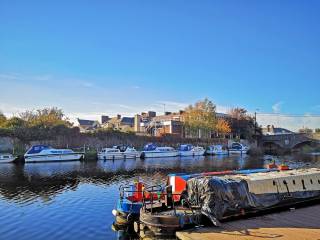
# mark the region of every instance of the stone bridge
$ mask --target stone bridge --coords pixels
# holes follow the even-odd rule
[[[276,145],[281,148],[288,150],[290,150],[298,147],[305,144],[320,144],[319,140],[314,139],[308,135],[303,133],[293,133],[291,134],[267,135],[262,137],[259,143],[260,146],[265,146]]]

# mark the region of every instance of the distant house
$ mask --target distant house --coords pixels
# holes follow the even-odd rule
[[[267,127],[263,128],[262,127],[262,131],[263,135],[276,135],[289,134],[293,134],[295,133],[287,129],[283,128],[279,128],[275,127],[272,125],[268,125]]]
[[[81,132],[93,131],[99,128],[100,127],[100,123],[98,121],[90,120],[78,119],[80,118],[76,119],[78,120],[80,131]]]
[[[143,125],[145,129],[146,132],[153,136],[157,136],[158,137],[170,134],[171,135],[179,136],[179,137],[183,136],[183,126],[181,116],[183,112],[176,113],[166,112],[164,115],[158,116],[153,117],[149,122],[144,122]]]
[[[110,119],[102,124],[103,129],[104,128],[107,128],[115,130],[123,131],[127,132],[128,131],[133,131],[134,125],[134,118],[132,117],[121,117],[121,115],[117,115],[117,116]]]

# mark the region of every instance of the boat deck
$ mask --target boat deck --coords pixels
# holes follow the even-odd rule
[[[252,218],[233,221],[222,223],[222,227],[215,227],[201,228],[178,232],[176,234],[177,238],[181,240],[207,240],[211,239],[228,240],[236,239],[242,240],[263,239],[286,240],[320,240],[320,204],[312,206],[296,209],[294,210],[260,216]]]

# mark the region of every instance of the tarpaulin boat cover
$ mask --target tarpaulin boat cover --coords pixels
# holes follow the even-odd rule
[[[226,177],[213,177],[207,178],[203,177],[188,179],[187,186],[188,199],[192,206],[201,206],[202,213],[210,219],[215,225],[219,225],[219,220],[224,218],[241,214],[243,210],[248,211],[257,211],[276,206],[288,200],[285,195],[276,193],[262,194],[257,195],[250,192],[247,181],[243,179],[234,179]],[[307,192],[296,192],[291,196],[291,200],[304,199],[314,197],[320,192],[305,191]]]

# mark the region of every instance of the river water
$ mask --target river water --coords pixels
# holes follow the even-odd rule
[[[261,168],[270,161],[271,157],[265,156],[261,158],[245,156],[232,156],[228,157],[210,157],[161,159],[102,161],[90,162],[40,163],[19,165],[11,164],[0,164],[0,240],[30,240],[45,239],[49,240],[62,239],[74,240],[85,239],[119,239],[119,234],[111,229],[113,221],[112,210],[118,197],[118,189],[120,185],[129,183],[138,178],[151,183],[159,183],[164,182],[166,175],[170,173],[184,172],[193,173],[208,171]],[[288,163],[292,168],[305,167],[320,167],[320,156],[299,156],[287,156],[275,159],[277,163]]]

